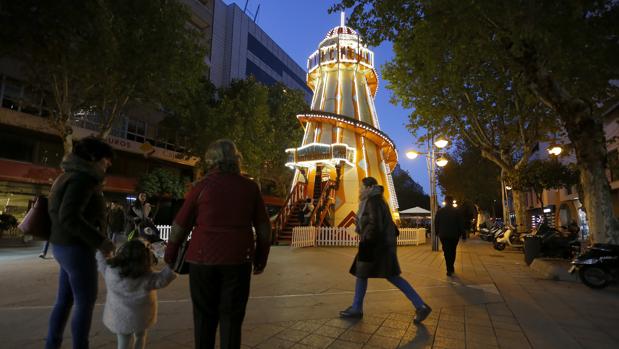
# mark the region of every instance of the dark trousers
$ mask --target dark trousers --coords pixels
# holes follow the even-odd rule
[[[189,273],[190,289],[193,306],[195,349],[210,349],[215,347],[216,331],[219,323],[220,329],[220,349],[236,349],[241,347],[241,328],[249,295],[251,272],[252,268],[250,263],[238,265],[206,265],[190,264]]]
[[[60,265],[59,283],[56,301],[50,317],[48,333],[46,341],[46,349],[55,349],[61,347],[64,329],[73,308],[73,314],[71,325],[73,348],[85,349],[89,348],[89,334],[94,306],[97,296],[98,276],[94,250],[84,246],[74,246],[52,245],[54,257]]]
[[[440,240],[442,245],[442,249],[444,254],[447,272],[453,272],[455,271],[454,267],[454,263],[456,258],[456,254],[457,246],[460,238],[445,238],[441,237]]]

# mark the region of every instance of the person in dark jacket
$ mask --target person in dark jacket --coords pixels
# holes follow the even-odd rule
[[[438,210],[435,219],[435,229],[440,239],[444,255],[447,272],[447,276],[452,276],[455,271],[454,266],[456,255],[456,250],[460,237],[464,238],[465,230],[464,218],[462,214],[457,208],[453,206],[453,197],[446,195],[445,198],[446,205]]]
[[[356,232],[360,235],[358,252],[350,269],[350,273],[356,277],[355,293],[352,305],[339,313],[342,318],[361,318],[363,314],[363,302],[367,287],[368,278],[385,278],[403,292],[417,310],[413,321],[418,324],[430,314],[431,309],[421,298],[407,281],[400,276],[401,272],[396,252],[398,231],[392,219],[390,211],[383,197],[383,189],[373,177],[367,177],[362,180],[363,186],[361,190],[359,207],[357,213]]]
[[[133,238],[140,237],[147,241],[152,242],[160,241],[159,232],[156,227],[153,220],[157,212],[151,204],[147,200],[147,194],[144,192],[140,192],[137,196],[137,198],[130,207],[127,213],[127,226],[126,230],[128,238]]]
[[[60,267],[58,294],[50,318],[46,345],[46,349],[61,348],[64,329],[73,309],[71,327],[73,348],[89,348],[88,340],[94,306],[97,296],[98,279],[95,255],[97,249],[107,256],[113,251],[114,245],[106,236],[106,224],[105,203],[102,191],[102,185],[105,173],[111,164],[114,155],[111,147],[103,141],[93,137],[88,137],[74,143],[72,153],[67,156],[60,165],[64,172],[57,178],[51,188],[48,212],[52,223],[50,241],[54,256]]]
[[[240,154],[232,140],[218,140],[209,146],[204,158],[208,170],[205,178],[198,182],[188,194],[184,203],[174,220],[164,259],[166,263],[173,264],[178,256],[179,247],[191,231],[191,239],[184,259],[189,265],[189,279],[194,318],[194,336],[196,348],[214,348],[218,324],[220,329],[220,348],[225,349],[241,348],[241,328],[248,300],[252,266],[254,275],[262,273],[266,265],[271,243],[270,224],[260,190],[256,183],[240,174]]]
[[[123,243],[126,239],[126,235],[124,234],[125,226],[125,213],[122,205],[115,201],[111,202],[111,208],[109,213],[108,224],[109,230],[111,234],[111,238],[114,243],[117,244]]]

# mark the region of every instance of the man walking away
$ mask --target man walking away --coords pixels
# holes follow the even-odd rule
[[[126,240],[126,236],[124,232],[125,226],[125,213],[123,208],[121,204],[115,201],[112,201],[111,208],[108,219],[109,219],[108,226],[111,233],[111,238],[114,243],[118,245],[124,243]]]
[[[445,260],[447,272],[447,276],[451,276],[454,272],[454,264],[456,256],[456,250],[460,238],[465,232],[463,215],[453,205],[453,197],[448,195],[445,198],[446,205],[438,210],[435,219],[435,228],[441,242]]]

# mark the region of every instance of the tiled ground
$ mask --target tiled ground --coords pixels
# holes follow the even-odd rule
[[[473,240],[460,245],[455,278],[445,277],[442,253],[431,252],[428,246],[399,248],[399,257],[404,276],[434,310],[422,325],[412,325],[414,309],[398,290],[384,280],[370,280],[363,319],[353,321],[338,319],[338,312],[350,304],[355,279],[346,273],[356,250],[350,248],[320,248],[294,249],[279,247],[273,248],[266,272],[252,280],[252,291],[243,332],[243,347],[248,348],[503,348],[619,348],[619,290],[616,286],[600,291],[591,290],[579,283],[544,280],[524,264],[522,254],[516,251],[495,251],[488,243]],[[0,333],[3,348],[41,348],[47,322],[56,287],[57,267],[53,260],[41,261],[34,255],[3,259],[4,251],[0,249]],[[182,277],[160,293],[159,321],[149,333],[148,348],[193,348],[193,326],[186,277]],[[115,338],[101,323],[101,305],[105,298],[105,288],[101,285],[99,304],[96,308],[91,335],[93,348],[115,348]],[[66,348],[70,342],[68,330]]]

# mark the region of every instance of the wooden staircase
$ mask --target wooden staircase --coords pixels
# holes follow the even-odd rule
[[[292,237],[292,228],[301,225],[298,218],[299,212],[303,206],[303,201],[305,197],[306,183],[298,182],[286,199],[272,226],[273,234],[273,244],[290,244]]]

